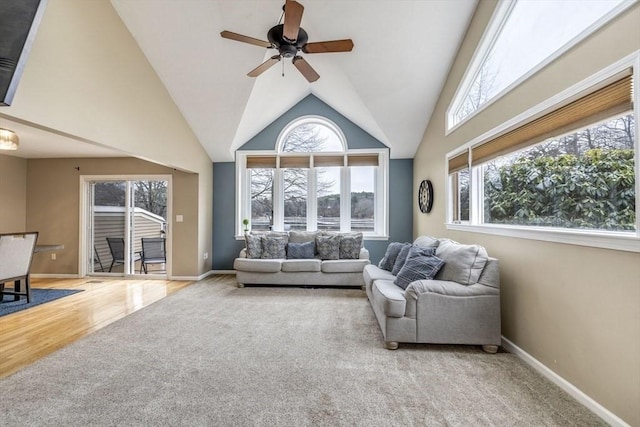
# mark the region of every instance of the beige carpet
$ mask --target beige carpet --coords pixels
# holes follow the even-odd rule
[[[403,345],[397,351],[384,350],[382,337],[364,293],[357,289],[235,288],[232,279],[225,283],[200,282],[121,320],[1,381],[0,426],[93,426],[97,425],[194,426],[464,426],[495,425],[502,426],[605,425],[602,421],[510,353],[486,354],[479,347],[422,345]]]

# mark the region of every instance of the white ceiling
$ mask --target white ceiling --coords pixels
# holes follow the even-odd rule
[[[280,20],[284,0],[110,0],[114,7],[148,59],[213,162],[232,161],[234,151],[306,96],[313,94],[389,147],[393,158],[412,158],[417,150],[450,67],[478,0],[299,0],[305,8],[302,22],[311,42],[351,38],[355,46],[351,53],[306,54],[305,58],[322,78],[309,84],[288,60],[284,60],[284,78],[282,64],[277,64],[258,78],[246,77],[247,73],[277,51],[221,38],[220,31],[227,30],[265,40],[267,31]],[[127,154],[62,135],[51,135],[44,129],[26,130],[27,124],[10,125],[21,137],[20,157],[113,157]]]

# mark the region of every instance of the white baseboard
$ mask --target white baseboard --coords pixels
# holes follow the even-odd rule
[[[198,276],[173,276],[169,279],[172,280],[184,280],[197,281],[202,280],[212,275],[221,274],[232,274],[230,273],[226,273],[219,270],[210,270]]]
[[[631,426],[590,397],[542,363],[525,351],[503,336],[502,337],[502,347],[517,356],[545,377],[558,386],[605,421],[612,426],[627,427]]]
[[[75,279],[80,278],[80,275],[76,274],[41,274],[35,273],[30,275],[31,278],[43,278],[62,279]]]
[[[216,275],[236,275],[236,270],[213,270],[213,274]]]

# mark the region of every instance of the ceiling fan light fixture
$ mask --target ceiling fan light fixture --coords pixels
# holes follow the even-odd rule
[[[6,129],[0,128],[0,150],[17,150],[19,143],[19,139],[15,132]]]

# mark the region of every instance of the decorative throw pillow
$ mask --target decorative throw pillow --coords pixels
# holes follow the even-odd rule
[[[408,255],[410,248],[411,250],[412,244],[408,243],[405,243],[403,247],[401,249],[398,255],[391,271],[394,276],[396,276],[397,275],[404,264]]]
[[[247,233],[245,236],[246,250],[247,258],[253,258],[251,259],[261,258],[262,254],[262,236],[258,234],[251,234]]]
[[[381,268],[388,271],[392,271],[395,262],[401,250],[407,243],[393,242],[388,245],[388,246],[384,256],[378,265]]]
[[[488,256],[486,249],[478,245],[467,245],[461,244],[448,240],[444,240],[440,242],[435,254],[445,261],[445,265],[438,274],[437,279],[452,281],[465,285],[470,285],[477,282],[488,260]]]
[[[312,241],[304,243],[299,243],[289,242],[287,245],[287,259],[313,259],[315,256],[315,241]]]
[[[340,236],[337,234],[334,235],[323,235],[317,236],[315,240],[316,246],[316,250],[320,259],[325,260],[335,260],[339,259]]]
[[[415,246],[410,252],[405,263],[399,272],[394,282],[395,284],[404,289],[412,282],[418,280],[432,280],[445,263],[445,262],[434,255],[429,256],[421,255],[419,251],[414,251]]]
[[[351,233],[346,233],[340,234],[339,253],[339,259],[358,259],[360,255],[360,251],[362,247],[363,238],[363,234],[360,232],[355,232]]]
[[[267,236],[263,236],[262,241],[262,252],[261,259],[275,259],[286,258],[286,243],[284,239],[280,237]]]

